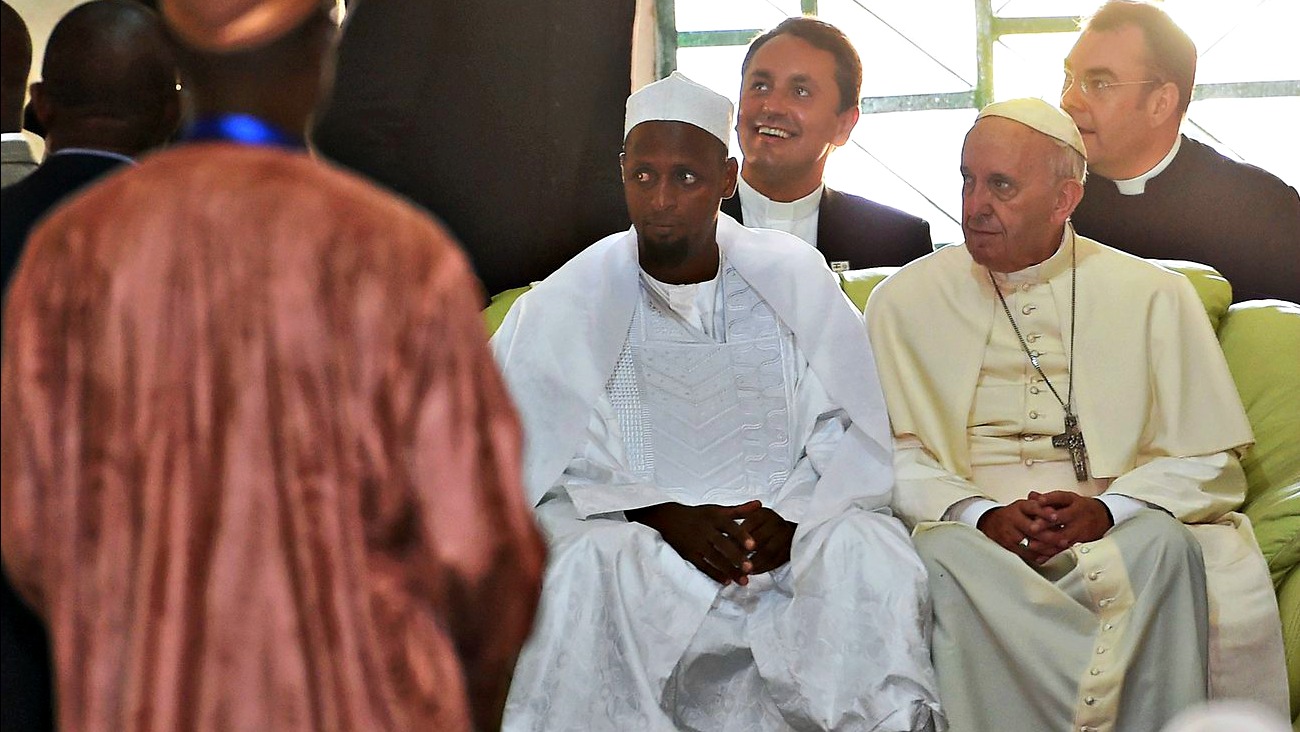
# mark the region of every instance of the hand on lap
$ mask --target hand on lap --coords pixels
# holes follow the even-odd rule
[[[1008,506],[990,510],[979,519],[978,527],[986,536],[1032,565],[1042,564],[1074,544],[1094,541],[1102,537],[1113,525],[1109,512],[1101,501],[1069,491],[1055,491],[1044,494],[1031,492],[1027,498],[1016,501]]]
[[[688,506],[676,503],[665,503],[625,512],[628,519],[653,528],[683,558],[711,578],[723,585],[733,582],[745,585],[753,568],[746,545],[757,545],[742,523],[736,522],[746,518],[761,506],[756,500],[739,506],[724,506],[714,505]]]
[[[1078,543],[1087,543],[1101,538],[1113,525],[1113,520],[1105,504],[1095,497],[1086,497],[1070,491],[1055,491],[1044,494],[1030,493],[1029,499],[1037,501],[1042,508],[1044,526],[1042,534],[1056,541],[1062,549]]]
[[[792,542],[797,524],[787,521],[770,508],[758,507],[742,522],[742,529],[748,532],[752,542],[745,547],[750,551],[751,569],[748,574],[762,574],[778,568],[789,561]]]
[[[1043,521],[1041,506],[1035,500],[1021,499],[1007,506],[992,509],[984,513],[978,521],[977,528],[993,541],[1031,565],[1044,563],[1061,550],[1040,537],[1041,531],[1038,527]]]

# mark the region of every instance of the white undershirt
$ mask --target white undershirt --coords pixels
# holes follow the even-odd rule
[[[1182,136],[1178,135],[1169,152],[1152,168],[1147,172],[1133,178],[1114,181],[1119,193],[1127,196],[1144,194],[1147,182],[1163,172],[1173,160],[1180,149]]]
[[[741,177],[737,180],[744,225],[748,227],[773,229],[794,235],[815,247],[817,243],[817,234],[820,201],[824,190],[823,183],[808,195],[791,202],[774,201],[755,189]]]

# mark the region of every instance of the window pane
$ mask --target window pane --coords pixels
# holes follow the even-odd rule
[[[1295,33],[1300,24],[1300,4],[1292,0],[1268,0],[1262,3],[1210,3],[1203,0],[1169,0],[1163,6],[1193,40],[1198,50],[1197,83],[1233,82],[1251,80],[1300,80],[1300,55],[1295,48]]]
[[[994,57],[994,98],[1000,100],[1027,97],[1039,97],[1054,103],[1058,103],[1063,80],[1063,61],[1074,42],[1077,34],[1067,33],[1046,33],[1004,36],[993,45]]]
[[[1267,170],[1293,187],[1300,188],[1300,146],[1293,142],[1297,125],[1300,121],[1300,97],[1201,100],[1192,103],[1182,129],[1189,136],[1213,146],[1228,157],[1244,160]]]
[[[962,238],[960,230],[961,186],[958,171],[962,141],[975,115],[974,110],[938,110],[864,115],[856,127],[848,145],[834,152],[829,159],[826,174],[827,185],[921,216],[930,222],[932,237],[936,244],[959,242]]]
[[[1096,0],[993,0],[992,7],[995,16],[1012,18],[1029,17],[1070,17],[1087,15],[1094,11],[1101,3]]]
[[[675,5],[677,28],[679,32],[707,30],[735,30],[755,28],[768,29],[787,17],[800,14],[800,0],[706,0],[702,1],[678,0]]]
[[[935,0],[923,3],[895,0],[820,0],[819,17],[837,26],[850,37],[862,58],[864,69],[863,96],[879,96],[966,91],[974,86],[976,78],[974,17],[973,4],[970,0]]]

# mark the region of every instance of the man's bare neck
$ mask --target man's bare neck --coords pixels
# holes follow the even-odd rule
[[[1096,170],[1097,173],[1112,180],[1127,180],[1141,176],[1150,171],[1164,159],[1172,149],[1180,134],[1176,127],[1170,135],[1163,136],[1131,161],[1128,161],[1112,170]]]

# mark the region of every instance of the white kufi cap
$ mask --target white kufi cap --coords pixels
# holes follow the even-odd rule
[[[1082,138],[1075,124],[1069,116],[1057,107],[1041,99],[1033,98],[1023,98],[993,103],[983,108],[977,116],[977,120],[990,116],[1003,117],[1020,123],[1070,146],[1086,159],[1087,155]]]
[[[732,125],[733,105],[727,98],[691,80],[676,70],[668,77],[643,87],[627,98],[624,136],[624,140],[636,125],[649,121],[676,121],[691,124],[711,134],[728,146]]]

